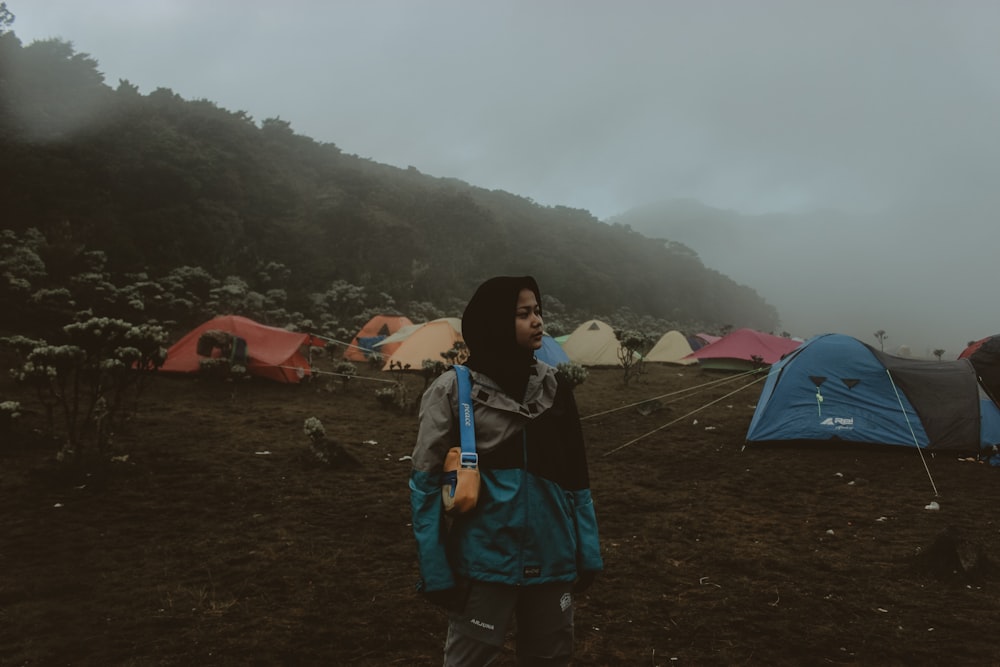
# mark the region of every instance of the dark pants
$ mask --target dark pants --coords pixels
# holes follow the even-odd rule
[[[569,665],[572,658],[574,633],[573,626],[572,582],[517,587],[507,585],[471,582],[464,610],[450,613],[444,657],[444,667],[473,667],[489,664],[499,653],[504,643],[510,619],[515,619],[518,663],[522,665]]]

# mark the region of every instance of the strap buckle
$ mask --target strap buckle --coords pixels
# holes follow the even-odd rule
[[[460,464],[461,468],[470,469],[474,469],[478,467],[478,453],[474,452],[466,452],[462,451],[460,458]]]

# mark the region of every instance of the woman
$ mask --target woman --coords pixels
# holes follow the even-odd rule
[[[463,336],[471,355],[466,365],[472,372],[472,397],[481,486],[476,508],[453,519],[442,514],[441,469],[448,449],[458,444],[456,375],[448,371],[434,381],[423,395],[410,484],[414,531],[418,546],[421,578],[418,588],[427,599],[450,610],[444,665],[485,665],[500,652],[510,618],[517,616],[517,656],[522,664],[568,664],[573,654],[573,593],[584,590],[603,567],[581,428],[571,386],[558,378],[555,369],[533,358],[542,343],[541,297],[535,279],[527,277],[495,277],[481,284],[465,309],[462,320]]]

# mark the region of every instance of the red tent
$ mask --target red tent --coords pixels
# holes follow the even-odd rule
[[[1000,334],[995,334],[970,343],[968,347],[960,353],[959,358],[967,358],[973,366],[987,392],[994,401],[1000,404]]]
[[[217,317],[206,322],[190,332],[169,348],[166,361],[160,370],[164,372],[185,373],[198,373],[201,359],[222,356],[220,348],[213,348],[206,354],[199,354],[198,344],[204,333],[210,331],[221,331],[243,341],[240,347],[246,358],[245,365],[249,374],[285,383],[296,383],[311,373],[310,365],[301,348],[308,345],[323,346],[323,342],[309,334],[293,332],[283,329],[262,325],[247,318],[232,315]]]
[[[764,333],[746,328],[738,329],[719,339],[695,351],[686,358],[697,359],[702,367],[723,370],[748,370],[775,363],[784,355],[802,345],[800,341]]]

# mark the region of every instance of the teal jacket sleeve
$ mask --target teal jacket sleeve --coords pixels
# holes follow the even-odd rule
[[[422,592],[445,590],[455,586],[455,580],[448,562],[445,542],[446,534],[445,520],[443,513],[439,475],[413,470],[409,481],[413,530],[416,540],[421,578],[417,588]]]
[[[560,390],[564,397],[561,403],[565,406],[562,430],[565,434],[572,455],[566,458],[572,469],[571,484],[574,516],[573,517],[577,543],[577,572],[597,572],[603,569],[596,513],[590,487],[586,450],[578,410],[571,388],[560,381]]]
[[[451,442],[457,442],[458,436],[454,410],[455,373],[446,373],[433,382],[421,399],[418,434],[412,457],[412,469],[409,482],[413,531],[416,541],[421,579],[417,589],[425,593],[454,587],[456,582],[448,560],[446,544],[447,526],[442,506],[440,477],[444,460]]]
[[[578,571],[603,571],[603,561],[601,556],[596,515],[590,489],[573,491],[575,528],[578,548],[577,559],[577,565]]]

